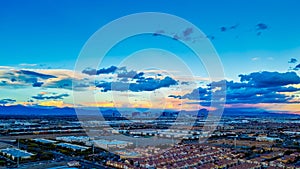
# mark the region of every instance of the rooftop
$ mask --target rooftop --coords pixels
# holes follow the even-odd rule
[[[14,148],[8,148],[4,149],[1,149],[0,151],[3,153],[8,154],[15,157],[26,157],[34,155],[34,154],[27,152],[26,151]]]

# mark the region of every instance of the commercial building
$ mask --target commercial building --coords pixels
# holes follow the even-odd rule
[[[70,149],[74,151],[83,151],[88,149],[89,147],[77,145],[68,143],[61,143],[57,144],[57,146]]]
[[[133,143],[131,142],[116,140],[95,140],[91,142],[91,144],[95,144],[95,145],[105,149],[114,148],[124,148],[128,146],[133,145]]]
[[[48,144],[53,144],[57,142],[57,141],[40,138],[36,138],[38,139],[32,139],[35,141],[39,143]]]
[[[34,155],[35,154],[30,153],[26,151],[15,148],[7,148],[5,149],[1,149],[0,152],[4,155],[9,157],[14,160],[14,159],[19,158],[24,159],[28,159]]]

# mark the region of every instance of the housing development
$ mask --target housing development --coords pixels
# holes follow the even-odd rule
[[[1,118],[1,166],[6,167],[16,166],[25,169],[28,165],[49,168],[67,166],[71,167],[90,168],[200,168],[253,168],[257,169],[266,168],[300,168],[300,138],[299,134],[300,116],[294,115],[278,115],[270,114],[270,116],[259,117],[253,116],[224,116],[211,134],[203,129],[208,127],[202,120],[206,117],[199,116],[191,129],[187,129],[191,121],[186,120],[174,122],[173,117],[165,116],[154,121],[138,116],[130,125],[126,119],[117,117],[108,121],[98,121],[88,118],[84,121],[78,122],[75,116],[68,116],[63,118],[50,116],[36,117],[16,116],[12,119]],[[98,134],[86,135],[92,131]],[[167,128],[173,122],[173,128]],[[105,126],[108,122],[109,127]]]

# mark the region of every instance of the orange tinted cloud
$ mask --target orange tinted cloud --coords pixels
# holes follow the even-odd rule
[[[47,101],[39,102],[39,105],[42,106],[46,106],[61,107],[59,108],[66,107],[73,107],[73,104],[64,103],[63,101],[57,101],[51,100],[53,101]]]

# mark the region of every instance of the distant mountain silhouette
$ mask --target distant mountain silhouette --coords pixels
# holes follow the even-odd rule
[[[100,108],[94,107],[78,108],[77,111],[73,108],[68,107],[62,108],[53,107],[35,106],[29,106],[15,105],[13,106],[0,106],[0,116],[7,115],[5,116],[14,115],[20,115],[24,116],[26,115],[31,116],[29,115],[39,116],[37,115],[45,116],[49,115],[58,116],[76,116],[78,112],[81,115],[99,115],[100,110],[104,117],[121,117],[123,113],[131,113],[137,110],[131,109],[120,110],[123,112],[119,112],[118,109],[112,108]],[[258,117],[271,116],[300,116],[293,114],[287,114],[287,112],[269,112],[265,110],[261,109],[246,109],[230,108],[226,108],[222,115],[225,116],[254,116]],[[207,116],[210,112],[205,109],[200,109],[196,115],[197,116]],[[160,110],[165,114],[176,113],[178,114],[179,112],[174,110],[175,111],[167,110]],[[182,110],[180,113],[187,114],[195,114],[195,112],[187,111]]]
[[[14,105],[16,106],[0,106],[0,115],[76,115],[74,108],[70,108],[66,107],[67,108],[46,107],[43,107],[39,106],[35,107],[31,107],[19,105]]]

